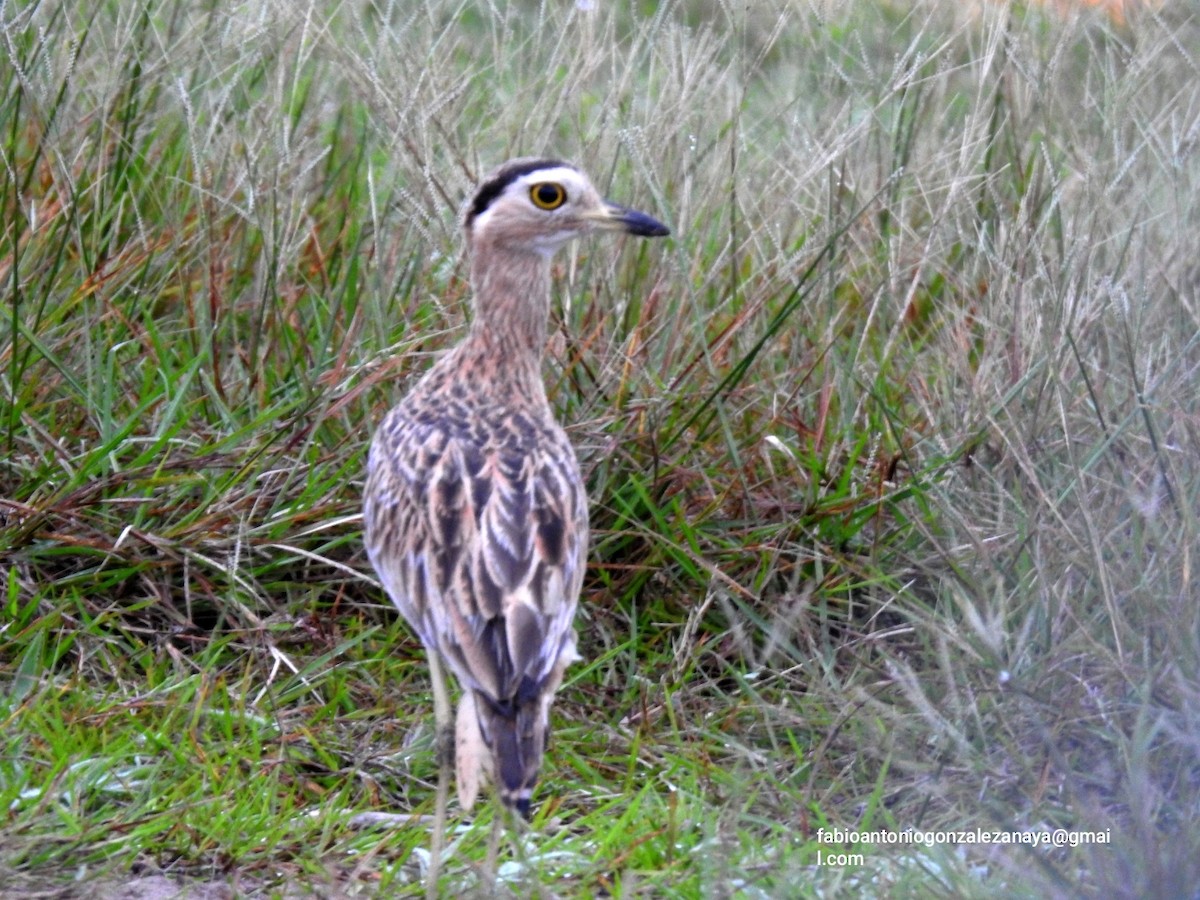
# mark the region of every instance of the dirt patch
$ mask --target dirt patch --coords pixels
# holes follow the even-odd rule
[[[89,890],[88,894],[95,900],[233,900],[235,892],[231,886],[225,883],[203,882],[178,882],[161,874],[142,877],[134,877],[122,883],[102,886]]]
[[[206,881],[178,881],[167,876],[157,875],[133,876],[119,880],[108,879],[73,883],[65,880],[48,879],[41,881],[28,875],[0,879],[0,900],[231,900],[246,894],[235,891],[229,883]]]

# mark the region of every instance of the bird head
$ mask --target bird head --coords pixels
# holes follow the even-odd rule
[[[474,246],[488,244],[511,250],[531,250],[547,257],[569,241],[595,231],[616,231],[644,237],[667,236],[671,230],[649,215],[605,200],[584,173],[571,164],[556,160],[524,158],[507,162],[484,180],[468,207],[464,221],[469,242]]]

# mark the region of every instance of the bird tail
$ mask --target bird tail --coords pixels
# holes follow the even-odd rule
[[[494,778],[497,792],[504,805],[517,811],[525,818],[529,817],[532,794],[539,775],[548,739],[548,716],[549,704],[537,696],[524,703],[496,703],[481,695],[475,695],[474,704],[478,717],[479,730],[494,762]]]

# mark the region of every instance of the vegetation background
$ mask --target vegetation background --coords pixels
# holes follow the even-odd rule
[[[372,423],[462,330],[469,301],[456,215],[478,175],[513,154],[555,154],[581,162],[612,197],[670,222],[669,242],[588,242],[562,258],[547,376],[552,399],[580,449],[594,508],[594,543],[579,626],[583,656],[564,688],[526,860],[500,872],[516,893],[587,897],[968,896],[1193,896],[1200,879],[1200,391],[1200,6],[1184,0],[1148,7],[916,2],[591,2],[35,1],[0,4],[0,442],[0,896],[151,896],[151,885],[201,896],[402,896],[418,890],[428,835],[420,824],[363,829],[358,812],[427,812],[432,800],[431,711],[422,651],[372,581],[360,543],[359,493]],[[1109,843],[1069,847],[823,844],[816,834],[830,828],[1102,832]],[[458,827],[444,889],[464,895],[476,884],[491,810]]]

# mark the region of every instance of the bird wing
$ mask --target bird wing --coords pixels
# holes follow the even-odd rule
[[[408,420],[381,428],[371,449],[364,512],[368,553],[390,597],[427,646],[438,650],[462,684],[501,705],[523,703],[539,695],[575,655],[573,619],[582,582],[587,540],[586,498],[574,453],[562,430],[551,421],[500,439],[470,434],[435,420]]]

